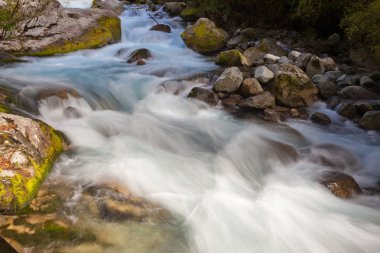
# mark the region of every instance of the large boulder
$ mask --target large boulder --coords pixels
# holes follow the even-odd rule
[[[225,51],[219,53],[216,58],[215,63],[218,65],[227,66],[231,66],[248,65],[244,56],[239,50],[235,49],[231,50]]]
[[[255,66],[259,65],[264,64],[264,57],[266,54],[258,49],[253,47],[246,49],[243,54],[247,62],[247,65],[250,66],[255,65]]]
[[[63,141],[59,134],[54,131],[51,127],[42,122],[10,114],[0,113],[0,175],[0,210],[5,212],[19,209],[24,207],[35,195],[41,183],[49,172],[55,159],[63,149]]]
[[[224,92],[231,93],[237,91],[240,87],[243,81],[243,75],[241,71],[236,67],[233,67],[225,69],[221,76],[217,79],[214,85],[214,90],[217,92]]]
[[[286,56],[288,55],[287,51],[280,46],[279,47],[278,42],[272,39],[265,38],[259,41],[259,42],[256,46],[256,48],[263,52],[267,54],[270,54],[281,57],[282,56]]]
[[[380,111],[369,111],[365,113],[363,117],[360,121],[359,124],[362,128],[370,130],[375,130],[380,131]]]
[[[245,108],[260,109],[271,108],[275,107],[275,99],[273,95],[269,92],[267,91],[263,93],[252,97],[247,98],[240,103],[238,107]]]
[[[208,54],[217,51],[221,49],[225,46],[229,36],[225,31],[219,28],[210,20],[206,18],[200,18],[194,25],[187,27],[185,31],[181,35],[181,37],[187,46],[192,49],[199,53]]]
[[[188,96],[189,98],[193,98],[204,102],[212,106],[214,106],[218,104],[219,99],[215,92],[209,90],[204,88],[196,87],[194,88],[193,88]]]
[[[280,104],[290,107],[300,107],[307,106],[315,102],[318,90],[313,84],[311,80],[301,69],[296,66],[289,64],[280,64],[276,72],[274,81],[271,86],[272,92]]]

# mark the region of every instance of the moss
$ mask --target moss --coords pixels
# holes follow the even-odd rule
[[[31,52],[21,53],[22,55],[35,56],[49,56],[57,54],[62,54],[85,49],[95,49],[104,46],[108,44],[113,43],[120,41],[121,37],[121,26],[119,17],[114,17],[104,16],[99,19],[97,26],[92,27],[79,38],[75,39],[69,40],[51,45],[38,52]]]
[[[184,21],[190,22],[194,21],[198,18],[202,16],[201,11],[199,8],[191,7],[187,7],[182,11],[180,15]]]
[[[0,112],[3,113],[9,113],[10,111],[8,107],[2,104],[0,104]]]
[[[239,50],[234,49],[234,50],[225,51],[218,54],[215,61],[216,64],[224,66],[231,66],[242,65],[242,64],[244,61],[244,57]]]

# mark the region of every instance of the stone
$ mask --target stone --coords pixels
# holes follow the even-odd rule
[[[335,71],[328,71],[324,73],[324,76],[328,79],[326,80],[336,82],[338,78],[342,76],[343,75],[342,72],[338,70],[333,70]]]
[[[350,76],[349,76],[345,74],[341,76],[336,80],[336,81],[338,85],[338,86],[343,87],[352,86],[354,84]]]
[[[294,50],[290,52],[288,56],[289,60],[294,63],[296,62],[298,58],[301,54],[300,52],[296,51],[294,51]]]
[[[322,74],[325,72],[325,68],[323,63],[320,58],[316,56],[312,56],[312,57],[309,62],[306,68],[306,73],[311,79],[314,75],[318,74]]]
[[[253,78],[248,78],[244,80],[239,90],[239,92],[242,96],[247,97],[249,97],[257,95],[263,93],[264,91],[261,85],[257,79]]]
[[[242,96],[235,94],[232,95],[226,98],[222,99],[222,105],[224,106],[228,106],[232,107],[237,106],[239,105],[243,98]]]
[[[365,129],[372,130],[380,131],[380,111],[370,111],[366,112],[361,120],[360,119],[359,126]]]
[[[356,107],[355,107],[353,103],[346,102],[339,105],[337,110],[338,114],[342,116],[350,119],[354,119],[357,115]]]
[[[188,22],[195,22],[195,21],[203,16],[204,16],[200,8],[197,8],[188,6],[184,9],[183,9],[180,15],[183,20],[183,21]]]
[[[287,56],[283,56],[281,57],[276,61],[280,64],[283,64],[290,63],[290,61],[288,57]]]
[[[239,50],[235,49],[231,50],[225,51],[219,53],[216,58],[215,62],[217,65],[226,66],[234,66],[247,65],[247,62],[244,56]]]
[[[143,49],[138,49],[134,51],[130,54],[128,58],[127,63],[135,63],[141,60],[146,60],[151,58],[152,56],[150,50],[145,48],[141,48]]]
[[[322,82],[327,82],[329,80],[327,76],[322,74],[317,74],[312,77],[312,81],[317,84],[324,83]]]
[[[256,79],[262,83],[267,83],[274,78],[274,73],[266,67],[265,66],[261,66],[256,68],[254,76]]]
[[[335,71],[337,69],[337,65],[334,60],[330,57],[321,59],[320,60],[324,67],[325,71]]]
[[[267,54],[270,54],[281,57],[282,56],[286,56],[288,55],[287,51],[280,46],[279,47],[278,42],[272,39],[265,38],[261,40],[260,40],[256,46],[256,48],[263,52]]]
[[[342,97],[348,99],[356,100],[367,99],[377,99],[380,97],[374,93],[373,93],[362,87],[358,86],[349,86],[342,89],[339,94]]]
[[[311,117],[311,121],[314,123],[322,125],[326,125],[326,126],[331,124],[332,122],[330,118],[325,114],[324,113],[316,112],[317,113],[313,113]]]
[[[107,10],[115,12],[115,14],[120,15],[124,12],[123,2],[116,0],[94,0],[92,8],[97,8],[105,10]]]
[[[371,78],[367,76],[364,76],[360,78],[360,86],[367,87],[372,87],[375,83]]]
[[[227,41],[229,37],[227,33],[223,30],[219,28],[210,20],[206,18],[200,18],[194,25],[187,27],[181,35],[181,37],[187,46],[195,51],[200,53],[207,54],[220,50],[225,46]]]
[[[239,34],[239,35],[233,37],[227,41],[227,47],[231,49],[231,48],[235,48],[239,46],[239,45],[243,43],[247,43],[247,41],[244,35],[243,34]]]
[[[247,49],[246,49],[243,54],[245,57],[247,61],[247,65],[250,66],[255,66],[264,64],[264,56],[267,55],[256,48],[252,47]]]
[[[337,93],[337,88],[336,84],[330,81],[327,81],[320,83],[318,87],[319,91],[319,94],[322,99],[326,100],[330,98],[331,97],[335,96]]]
[[[155,25],[149,29],[153,31],[158,31],[167,33],[171,33],[171,27],[169,25],[161,24],[157,24]]]
[[[264,62],[267,64],[273,64],[277,63],[277,62],[280,58],[280,57],[270,54],[266,54],[264,57]]]
[[[240,87],[243,81],[243,75],[241,71],[236,67],[232,67],[224,70],[222,74],[216,81],[214,85],[214,90],[217,92],[224,92],[231,93],[237,91]]]
[[[325,186],[328,189],[336,196],[340,198],[346,199],[351,198],[362,193],[360,186],[357,183],[352,177],[346,174],[340,172],[330,171],[332,172],[325,173],[320,180],[321,184]]]
[[[280,116],[278,112],[274,109],[270,108],[265,108],[263,114],[262,119],[267,120],[265,121],[278,122],[280,121]]]
[[[306,68],[310,61],[313,56],[312,54],[308,53],[303,53],[301,54],[300,54],[295,62],[295,65],[303,70],[306,70]]]
[[[244,99],[239,105],[239,107],[243,108],[262,109],[269,108],[267,107],[273,108],[275,105],[275,99],[273,95],[270,92],[266,91],[265,92],[259,95],[258,95]]]
[[[318,89],[314,86],[311,80],[301,69],[294,65],[288,64],[281,64],[275,74],[275,78],[271,85],[271,91],[274,95],[279,103],[285,106],[294,108],[306,106],[310,105],[315,102],[318,93]]]
[[[0,113],[0,165],[1,169],[0,174],[0,211],[6,212],[20,209],[27,205],[34,197],[38,190],[40,185],[50,171],[55,159],[63,150],[63,141],[61,135],[54,131],[54,129],[42,122],[19,116],[4,113]]]
[[[193,98],[204,102],[212,106],[216,106],[218,103],[219,99],[215,92],[209,90],[204,88],[196,87],[194,88],[193,88],[188,96],[189,98]]]
[[[184,2],[166,2],[164,6],[167,13],[172,16],[176,16],[180,15],[182,11],[186,8],[186,3]]]

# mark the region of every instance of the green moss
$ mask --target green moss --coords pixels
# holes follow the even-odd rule
[[[57,54],[62,54],[85,49],[95,49],[104,46],[108,44],[113,43],[120,41],[121,37],[121,28],[120,19],[117,17],[110,17],[107,16],[99,18],[97,26],[91,28],[86,32],[78,39],[68,40],[61,43],[57,43],[49,46],[38,52],[31,52],[21,53],[22,55],[35,56],[49,56]]]
[[[3,113],[9,113],[10,111],[8,107],[2,104],[0,104],[0,112]]]

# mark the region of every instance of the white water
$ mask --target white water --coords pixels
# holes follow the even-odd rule
[[[172,81],[179,88],[173,89],[173,85],[160,85],[165,81],[201,72],[207,72],[216,68],[213,64],[185,47],[179,36],[182,29],[177,20],[165,18],[159,21],[171,25],[174,29],[171,35],[148,30],[154,23],[143,10],[131,8],[122,15],[123,42],[100,50],[88,50],[64,56],[41,59],[31,59],[31,63],[21,64],[0,71],[0,81],[21,85],[21,93],[26,97],[41,88],[54,85],[73,87],[80,91],[83,99],[72,98],[63,102],[52,97],[41,102],[38,107],[41,118],[66,134],[77,148],[73,156],[63,156],[55,168],[57,174],[68,181],[85,185],[117,180],[136,193],[162,205],[183,218],[189,244],[193,252],[204,253],[278,253],[330,252],[339,253],[380,252],[380,198],[363,196],[350,200],[338,199],[316,182],[319,175],[327,168],[305,159],[294,164],[278,142],[291,145],[314,161],[321,154],[332,154],[329,150],[317,147],[321,144],[334,144],[343,147],[347,152],[335,152],[331,158],[343,165],[341,169],[352,175],[364,186],[373,186],[380,178],[380,172],[378,168],[380,154],[379,137],[376,133],[366,133],[347,123],[322,105],[316,105],[316,109],[325,111],[333,117],[335,124],[329,129],[300,121],[289,122],[289,126],[264,123],[255,119],[245,121],[236,119],[218,109],[213,109],[202,103],[184,98],[192,86],[203,84]],[[152,51],[153,59],[144,66],[129,65],[113,55],[121,48],[128,48],[126,55],[134,49],[145,47]],[[68,118],[63,111],[69,106],[77,108],[82,118]]]

